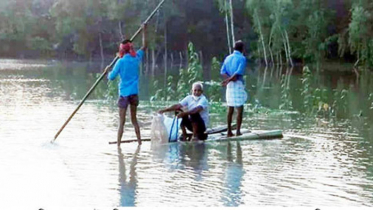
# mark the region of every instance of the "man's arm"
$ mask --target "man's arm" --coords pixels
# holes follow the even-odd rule
[[[222,79],[225,80],[229,78],[229,75],[227,74],[222,74],[220,75],[224,78]]]
[[[204,109],[200,104],[199,106],[198,106],[187,112],[184,113],[190,114],[194,114],[198,113]]]
[[[234,74],[239,75],[244,75],[246,68],[246,59],[244,56],[240,61],[240,62],[237,69]]]
[[[229,76],[226,69],[227,68],[226,65],[226,61],[224,60],[223,64],[220,71],[220,75],[222,76],[224,80],[228,78],[229,78]]]
[[[167,112],[174,111],[178,110],[182,108],[182,105],[180,104],[175,104],[167,108],[159,110],[158,113],[163,114],[161,113]]]
[[[237,81],[238,77],[238,75],[244,75],[244,73],[246,69],[246,58],[245,58],[241,60],[237,68],[237,69],[233,75],[229,77],[229,75],[224,75],[226,76],[225,78],[223,74],[224,80],[221,84],[224,86],[226,86],[229,82],[233,81]]]
[[[117,76],[119,74],[120,66],[120,60],[118,60],[115,64],[113,69],[110,73],[109,71],[108,78],[110,80],[114,80]]]
[[[226,67],[227,69],[226,62],[228,58],[229,60],[228,56],[224,61],[220,71],[220,73],[223,78],[222,86],[226,86],[230,81],[236,81],[237,79],[236,75],[235,74],[231,76],[228,73]]]
[[[226,86],[229,82],[233,81],[237,81],[237,74],[232,75],[231,77],[228,77],[228,74],[227,77],[222,83],[221,82],[222,86]]]
[[[145,24],[143,24],[142,27],[142,47],[140,49],[145,51],[147,48],[146,32],[147,25]]]
[[[194,114],[198,113],[208,108],[208,102],[204,96],[199,102],[196,107],[186,112],[183,112],[178,115],[179,118],[181,118],[187,115]]]
[[[198,106],[193,109],[186,112],[182,112],[177,115],[178,118],[183,118],[185,116],[192,114],[198,113],[203,110],[203,107],[202,106]]]

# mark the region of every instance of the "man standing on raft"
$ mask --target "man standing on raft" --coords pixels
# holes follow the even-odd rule
[[[244,52],[244,43],[241,41],[236,41],[234,48],[234,52],[230,55],[226,57],[222,66],[220,73],[223,76],[224,80],[221,85],[226,86],[226,100],[228,108],[227,119],[227,127],[228,125],[227,137],[231,137],[233,136],[231,124],[232,124],[232,118],[235,107],[237,110],[237,125],[236,136],[242,135],[240,130],[241,128],[244,107],[243,106],[247,99],[247,95],[244,84],[243,75],[245,74],[246,66],[246,59],[243,54]]]
[[[114,80],[119,74],[120,78],[120,81],[118,85],[119,93],[118,105],[119,109],[119,115],[120,119],[119,121],[117,141],[117,145],[120,146],[122,137],[124,130],[125,121],[127,108],[130,106],[131,118],[132,125],[134,126],[135,132],[138,140],[138,144],[141,145],[141,138],[139,126],[137,120],[137,107],[139,103],[138,93],[139,91],[139,66],[141,62],[144,55],[144,51],[147,47],[146,42],[146,24],[142,26],[142,47],[136,52],[131,41],[129,40],[125,40],[120,44],[118,56],[120,57],[116,63],[112,71],[108,75],[108,80]]]

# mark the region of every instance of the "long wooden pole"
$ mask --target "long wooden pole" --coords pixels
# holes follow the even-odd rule
[[[94,84],[86,94],[81,101],[77,107],[63,125],[56,134],[53,139],[52,142],[54,142],[65,127],[76,113],[96,87],[99,83],[104,77],[109,69],[114,65],[119,58],[117,55],[113,60],[104,70],[104,71]],[[154,10],[143,23],[144,24],[146,24],[154,15],[164,2],[166,0],[162,0],[157,6]],[[141,26],[130,39],[132,42],[136,36],[141,32],[142,28]]]

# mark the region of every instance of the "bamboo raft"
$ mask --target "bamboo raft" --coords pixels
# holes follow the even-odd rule
[[[215,142],[224,141],[233,141],[252,140],[263,140],[274,139],[278,139],[283,137],[282,130],[256,130],[254,131],[244,130],[240,136],[227,137],[225,132],[209,135],[207,140],[206,141],[206,142],[210,142],[215,141]]]
[[[203,141],[198,141],[201,142],[211,142],[232,141],[254,140],[259,140],[278,139],[283,137],[282,130],[253,130],[251,131],[246,129],[242,131],[242,135],[238,136],[227,137],[226,132],[228,127],[224,126],[220,126],[215,128],[209,129],[205,132],[208,134],[208,139]],[[121,143],[126,143],[137,142],[137,139],[125,139],[127,140],[122,140]],[[178,141],[176,142],[168,142],[171,143],[176,143],[180,142],[183,143],[187,143],[191,141]],[[151,141],[150,137],[146,138],[143,138],[142,141]],[[117,144],[117,140],[113,142],[109,142],[109,144]],[[191,134],[188,135],[191,136]]]

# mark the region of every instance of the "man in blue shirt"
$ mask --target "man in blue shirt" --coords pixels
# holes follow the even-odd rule
[[[114,80],[119,74],[120,78],[120,81],[118,85],[119,92],[119,96],[118,103],[120,120],[119,123],[117,141],[117,145],[120,146],[121,141],[124,130],[125,121],[126,113],[128,105],[130,105],[131,119],[132,124],[134,127],[136,135],[138,140],[138,144],[141,144],[141,138],[139,126],[137,120],[137,107],[139,103],[138,93],[139,91],[138,83],[139,81],[139,66],[142,60],[146,47],[146,25],[142,25],[142,48],[135,52],[131,40],[125,40],[121,43],[118,55],[120,58],[116,63],[112,71],[108,75],[108,80]]]
[[[226,57],[222,66],[220,74],[225,78],[221,85],[228,87],[226,89],[226,100],[228,108],[227,121],[228,127],[227,136],[229,137],[233,136],[231,125],[232,121],[232,117],[234,112],[234,108],[238,109],[237,110],[237,127],[236,134],[237,136],[242,135],[240,131],[242,122],[243,114],[243,106],[247,99],[247,95],[244,84],[243,75],[245,74],[246,66],[246,59],[243,54],[244,50],[244,43],[241,41],[237,41],[235,44],[234,51],[232,54]]]

